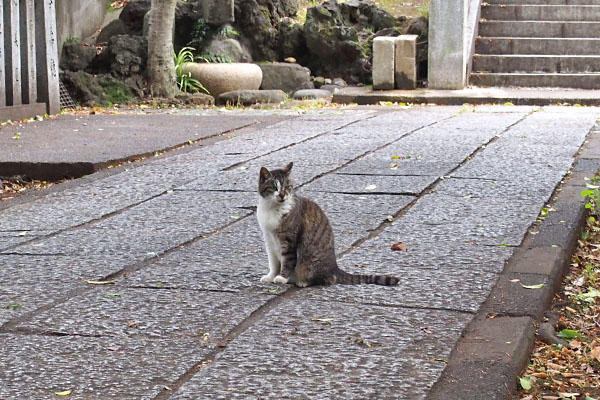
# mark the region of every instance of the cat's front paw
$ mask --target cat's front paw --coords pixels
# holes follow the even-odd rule
[[[272,283],[274,277],[269,274],[270,275],[265,275],[262,277],[261,277],[260,281],[264,283]]]
[[[277,275],[273,280],[274,283],[279,284],[287,284],[289,279],[284,277],[280,275]]]

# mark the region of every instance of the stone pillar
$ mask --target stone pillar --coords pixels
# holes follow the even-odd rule
[[[234,22],[235,19],[234,14],[234,0],[203,0],[203,15],[205,19],[208,23],[216,25],[220,25]]]
[[[381,36],[375,38],[373,42],[373,64],[372,68],[373,86],[373,90],[389,90],[394,89],[395,45],[396,37],[389,37]]]
[[[431,0],[429,6],[428,72],[428,80],[429,88],[438,89],[463,89],[466,84],[466,72],[467,54],[465,42],[465,32],[469,0]]]
[[[417,78],[416,48],[418,35],[401,35],[395,39],[395,85],[396,89],[403,89],[412,90],[416,88]]]

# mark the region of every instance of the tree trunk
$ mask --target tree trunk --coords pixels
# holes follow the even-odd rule
[[[173,30],[177,0],[152,0],[149,19],[148,34],[148,79],[151,96],[171,98],[180,92],[179,91],[176,83],[175,68],[173,56]]]

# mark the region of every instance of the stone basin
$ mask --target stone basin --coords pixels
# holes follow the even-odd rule
[[[191,72],[191,77],[196,79],[202,83],[213,97],[217,98],[222,93],[238,90],[257,90],[261,86],[262,80],[262,70],[258,65],[250,63],[186,63],[183,67],[183,73]]]

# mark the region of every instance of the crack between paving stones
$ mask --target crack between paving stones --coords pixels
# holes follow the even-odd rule
[[[53,331],[45,331],[33,328],[17,328],[7,333],[22,336],[34,336],[57,337],[73,337],[92,338],[115,337],[120,337],[115,335],[93,334],[73,333],[69,333]],[[0,332],[1,334],[6,332]]]
[[[240,290],[232,289],[207,288],[191,288],[172,286],[167,285],[163,286],[134,285],[124,285],[124,287],[129,289],[152,290],[174,290],[181,291],[200,292],[223,293],[235,293],[237,294],[241,292]]]
[[[470,315],[475,315],[477,311],[470,311],[462,309],[458,309],[442,307],[408,305],[380,303],[363,302],[359,302],[339,300],[333,299],[322,300],[314,299],[318,301],[328,302],[332,302],[342,304],[356,305],[373,306],[387,308],[414,310],[442,311],[449,312],[453,312]]]

